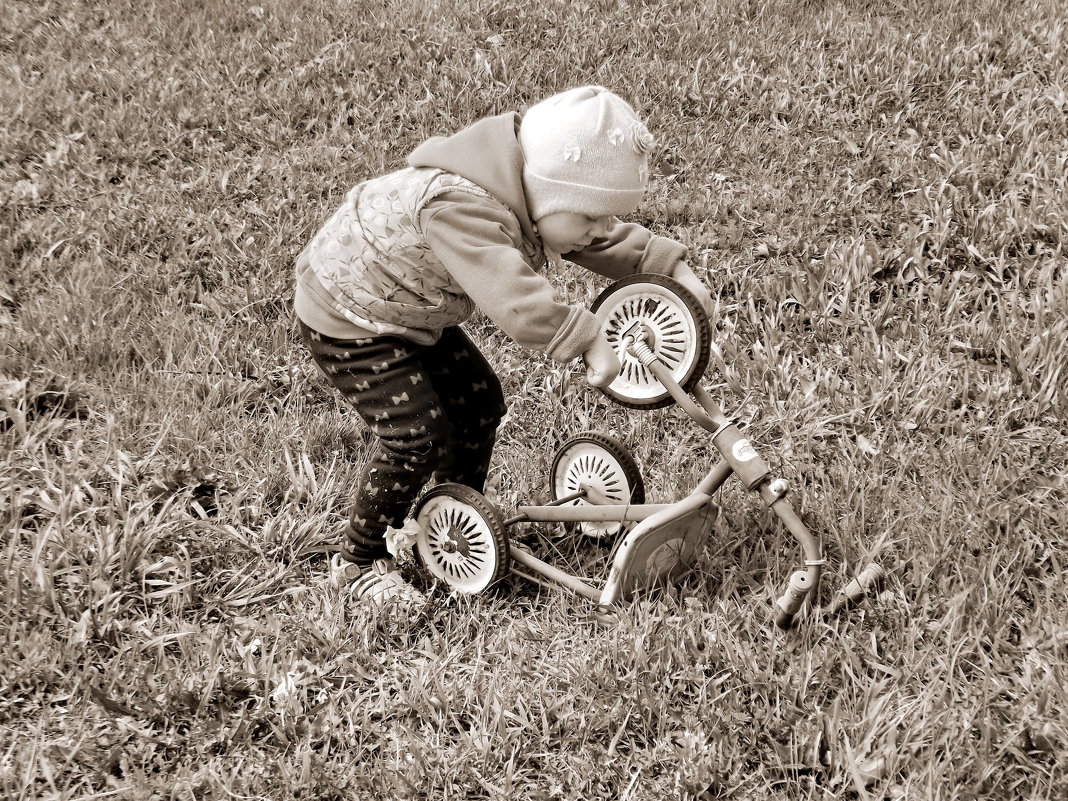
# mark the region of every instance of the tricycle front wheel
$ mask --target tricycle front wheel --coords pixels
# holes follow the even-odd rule
[[[711,330],[709,320],[692,294],[680,283],[664,275],[639,273],[617,281],[602,292],[591,307],[601,324],[602,332],[619,357],[622,368],[616,379],[602,391],[619,404],[636,409],[662,408],[674,402],[668,390],[627,347],[626,336],[636,330],[640,331],[646,343],[659,362],[668,368],[676,382],[687,391],[702,378],[710,356]]]

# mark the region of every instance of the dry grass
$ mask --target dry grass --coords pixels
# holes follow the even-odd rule
[[[0,794],[10,799],[654,798],[1064,799],[1068,783],[1066,530],[1068,526],[1068,207],[1068,17],[1056,2],[651,2],[442,0],[436,3],[13,2],[0,20],[0,379],[0,637]],[[369,436],[308,365],[290,323],[290,262],[354,181],[397,164],[418,141],[587,81],[604,83],[633,98],[664,145],[639,221],[687,241],[719,304],[715,353],[705,382],[790,481],[807,521],[824,536],[834,585],[872,558],[888,568],[887,588],[867,606],[827,625],[809,616],[790,634],[769,627],[767,605],[795,558],[790,542],[754,501],[732,485],[699,572],[677,596],[636,601],[614,629],[590,627],[583,602],[517,582],[491,597],[437,599],[418,619],[383,620],[344,603],[323,584],[322,538],[336,531]],[[560,440],[586,427],[615,431],[637,454],[653,501],[673,499],[701,476],[710,449],[678,412],[627,413],[585,388],[579,374],[519,350],[481,320],[471,328],[492,353],[512,402],[493,474],[505,504],[545,497],[548,464]],[[534,530],[538,546],[595,566],[599,554]],[[602,285],[577,272],[552,276],[572,299],[591,299]]]

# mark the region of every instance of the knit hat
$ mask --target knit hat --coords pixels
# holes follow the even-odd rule
[[[554,212],[571,211],[595,217],[631,214],[640,203],[648,178],[648,159],[655,142],[629,103],[601,86],[584,86],[554,95],[531,107],[522,118],[518,138],[524,157],[523,179],[529,211],[534,221]]]

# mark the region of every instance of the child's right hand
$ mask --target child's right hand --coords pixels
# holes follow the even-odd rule
[[[601,334],[582,355],[587,367],[586,377],[589,384],[599,388],[607,387],[614,380],[621,370],[621,365],[617,356],[605,338]]]

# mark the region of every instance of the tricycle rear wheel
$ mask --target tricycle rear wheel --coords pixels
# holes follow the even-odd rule
[[[482,592],[497,582],[509,571],[510,553],[504,525],[499,512],[481,493],[464,485],[448,483],[432,488],[419,502],[415,514],[420,530],[416,538],[416,551],[429,573],[461,594],[472,594]]]
[[[551,469],[551,492],[554,500],[571,495],[581,490],[586,490],[586,497],[577,499],[569,504],[577,506],[585,504],[642,504],[645,500],[644,484],[638,464],[623,444],[613,437],[603,433],[590,431],[581,434],[565,442],[555,455]],[[580,533],[597,539],[614,538],[629,526],[622,521],[581,521],[573,527]]]

